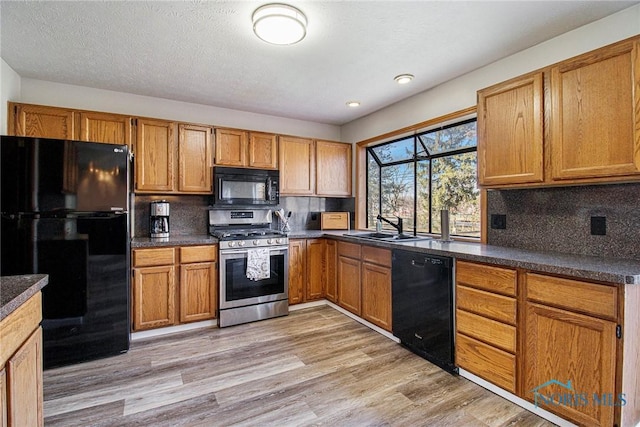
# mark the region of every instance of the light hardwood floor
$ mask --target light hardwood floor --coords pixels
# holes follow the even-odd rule
[[[316,425],[337,426],[547,426],[548,422],[461,377],[450,375],[395,343],[332,308],[325,306],[292,312],[290,316],[227,328],[204,329],[134,342],[128,354],[44,372],[45,426],[210,426],[233,425],[260,426]]]

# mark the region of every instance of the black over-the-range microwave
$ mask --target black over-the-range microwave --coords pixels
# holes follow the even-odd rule
[[[213,181],[214,185],[213,194],[213,205],[220,207],[245,206],[276,206],[279,202],[279,171],[273,170],[223,167],[217,166],[213,168]]]

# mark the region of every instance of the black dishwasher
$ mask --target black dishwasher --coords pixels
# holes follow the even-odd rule
[[[400,339],[401,343],[415,353],[451,373],[459,372],[454,363],[453,289],[452,280],[452,258],[401,250],[393,250],[392,267],[392,325],[393,335]]]

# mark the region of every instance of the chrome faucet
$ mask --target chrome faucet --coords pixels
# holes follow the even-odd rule
[[[389,224],[395,228],[398,232],[398,234],[402,234],[403,232],[403,222],[402,218],[398,217],[397,218],[398,221],[396,225],[394,223],[378,214],[377,219],[385,222]]]

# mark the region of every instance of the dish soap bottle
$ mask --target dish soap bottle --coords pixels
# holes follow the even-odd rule
[[[376,224],[376,231],[377,233],[381,233],[382,231],[382,222],[378,217]]]

